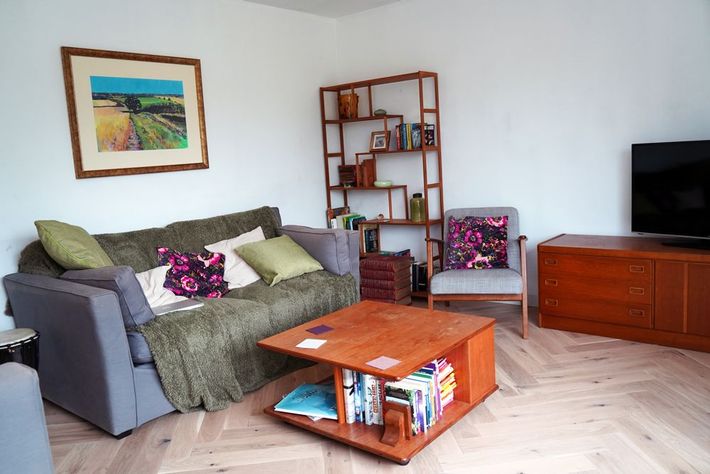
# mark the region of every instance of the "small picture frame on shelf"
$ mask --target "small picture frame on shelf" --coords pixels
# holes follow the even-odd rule
[[[390,135],[390,131],[376,131],[371,133],[370,151],[387,151],[388,147]]]

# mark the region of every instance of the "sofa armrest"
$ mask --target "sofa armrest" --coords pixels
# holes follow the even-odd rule
[[[338,275],[352,274],[359,288],[359,232],[340,229],[320,229],[303,226],[287,225],[280,228],[281,233],[288,236],[301,246],[323,266],[325,270]]]
[[[36,371],[27,366],[12,362],[0,365],[0,426],[4,427],[0,431],[0,472],[53,473],[53,466],[41,395]]]
[[[128,431],[136,426],[136,407],[133,368],[117,294],[111,291],[46,276],[18,273],[5,276],[4,284],[12,306],[17,327],[30,327],[39,333],[40,360],[39,365],[40,383],[44,397],[115,435]]]

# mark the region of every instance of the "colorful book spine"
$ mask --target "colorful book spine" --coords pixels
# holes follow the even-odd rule
[[[424,130],[424,145],[429,146],[435,146],[435,124],[429,124],[425,123]]]
[[[412,149],[417,149],[421,148],[421,125],[418,123],[411,124],[412,144]]]
[[[342,369],[343,377],[344,402],[345,407],[346,423],[351,424],[355,422],[355,399],[354,386],[353,371],[348,369]]]
[[[354,400],[355,422],[364,422],[364,419],[362,411],[361,383],[360,372],[353,371],[354,396]]]

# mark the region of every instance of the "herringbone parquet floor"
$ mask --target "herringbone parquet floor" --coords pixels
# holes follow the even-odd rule
[[[496,332],[497,381],[501,389],[416,456],[408,466],[400,466],[277,421],[262,414],[263,407],[305,380],[315,380],[328,371],[318,366],[279,379],[223,411],[166,415],[137,429],[132,436],[119,441],[54,405],[45,405],[56,472],[161,473],[377,473],[574,473],[608,472],[631,473],[661,472],[710,473],[710,354],[531,327],[528,341],[519,338],[519,307],[505,304],[453,303],[449,310],[493,316],[498,320]]]

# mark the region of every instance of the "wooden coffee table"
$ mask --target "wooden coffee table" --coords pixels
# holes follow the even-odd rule
[[[496,390],[494,354],[494,319],[369,301],[364,301],[257,342],[259,347],[331,365],[336,389],[338,421],[323,419],[315,422],[305,416],[276,412],[273,406],[267,407],[265,413],[297,426],[405,465],[416,454]],[[403,420],[394,413],[385,412],[385,426],[360,423],[346,424],[343,392],[342,367],[392,380],[400,380],[438,357],[446,357],[454,368],[458,385],[454,392],[454,401],[445,408],[443,417],[425,433],[407,438]],[[365,363],[383,355],[400,360],[398,364],[385,370],[375,368]],[[302,349],[295,346],[306,338],[324,339],[328,341],[317,349]],[[326,325],[334,329],[319,335],[314,335],[306,330],[320,325]],[[391,443],[394,435],[395,442],[391,445],[381,441],[386,431],[388,435],[387,441]]]

